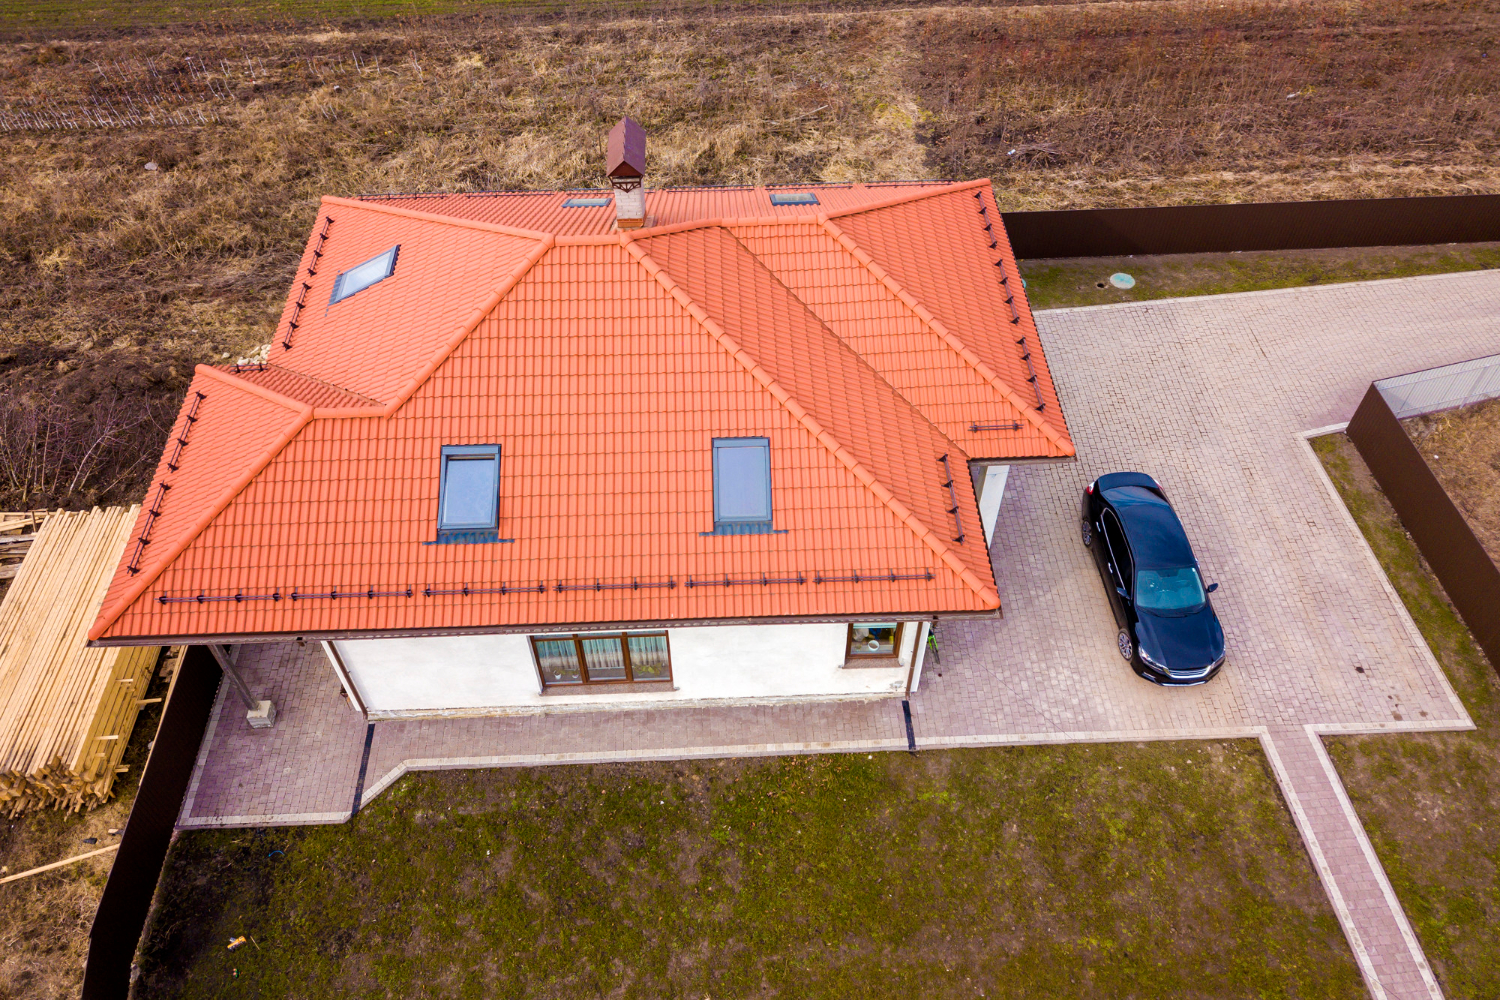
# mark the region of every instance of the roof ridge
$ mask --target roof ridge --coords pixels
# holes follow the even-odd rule
[[[262,362],[258,367],[242,366],[238,365],[226,367],[211,366],[211,370],[223,374],[233,376],[238,384],[253,388],[267,395],[268,400],[273,395],[279,398],[275,401],[288,401],[296,405],[303,404],[273,390],[262,387],[249,380],[240,378],[241,371],[277,371],[284,372],[345,394],[366,401],[372,409],[385,406],[380,401],[322,378],[307,373],[283,364],[272,362]]]
[[[842,209],[837,209],[817,214],[819,221],[879,210],[910,203],[945,194],[970,190],[990,184],[988,177],[965,182],[935,183],[929,188],[909,192],[865,204]]]
[[[999,594],[988,585],[904,503],[845,448],[720,326],[636,241],[635,234],[620,237],[622,246],[662,288],[678,302],[715,340],[843,465],[896,515],[898,519],[937,555],[942,562],[991,607],[999,607]]]
[[[229,505],[313,419],[313,407],[289,399],[279,393],[256,386],[206,365],[198,365],[195,371],[287,407],[299,413],[297,419],[213,501],[192,527],[167,550],[167,554],[151,569],[141,573],[120,593],[111,607],[101,607],[98,617],[87,634],[90,643],[102,636],[212,523]]]
[[[201,374],[214,379],[224,384],[249,393],[297,412],[311,408],[306,404],[276,391],[240,378],[232,371],[208,365],[200,364],[195,367],[195,374]]]
[[[1019,396],[998,374],[954,334],[830,218],[825,216],[820,219],[820,227],[853,257],[980,375],[1056,446],[1068,455],[1075,454],[1076,448]]]
[[[552,233],[466,219],[460,217],[407,209],[376,202],[325,195],[320,202],[320,207],[329,205],[344,206],[361,210],[481,231],[494,234],[539,240],[548,238]]]

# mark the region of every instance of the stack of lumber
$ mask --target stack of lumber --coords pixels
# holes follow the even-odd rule
[[[0,512],[0,581],[14,578],[35,536],[35,532],[48,515],[48,511],[28,511],[24,512]]]
[[[0,810],[12,815],[39,808],[89,809],[107,799],[160,651],[159,647],[87,648],[85,641],[134,525],[138,507],[49,514],[42,523],[0,607]]]

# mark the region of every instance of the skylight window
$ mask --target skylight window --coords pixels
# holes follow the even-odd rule
[[[714,508],[715,534],[771,532],[772,509],[768,437],[713,439]]]
[[[573,208],[590,207],[602,207],[610,204],[611,198],[607,197],[585,198],[570,198],[564,201],[563,207]]]
[[[385,252],[337,275],[330,300],[330,305],[343,300],[385,279],[393,273],[400,247],[398,244]]]
[[[816,205],[820,203],[815,192],[808,191],[802,192],[776,191],[770,193],[770,199],[773,206],[810,205]]]
[[[500,445],[471,445],[467,446],[446,446],[442,448],[438,531],[460,531],[493,530],[497,528]]]

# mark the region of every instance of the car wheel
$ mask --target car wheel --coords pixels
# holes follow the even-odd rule
[[[1123,629],[1119,631],[1117,638],[1117,645],[1122,658],[1129,662],[1133,660],[1134,652],[1134,644],[1132,638],[1127,630]]]
[[[1091,521],[1087,518],[1081,519],[1081,535],[1082,541],[1085,547],[1091,547],[1092,541],[1092,532],[1093,530]]]

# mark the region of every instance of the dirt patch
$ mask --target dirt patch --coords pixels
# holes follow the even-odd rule
[[[1332,738],[1328,747],[1379,857],[1447,996],[1487,997],[1500,995],[1500,858],[1496,855],[1494,831],[1500,828],[1500,787],[1493,778],[1500,770],[1500,678],[1474,642],[1351,442],[1342,433],[1315,440],[1314,446],[1347,505],[1478,728],[1471,732]]]
[[[943,174],[995,177],[1004,209],[1272,199],[1271,191],[1301,188],[1297,198],[1370,195],[1377,188],[1414,194],[1446,186],[1473,168],[1492,186],[1496,178],[1468,149],[1495,148],[1500,110],[1493,97],[1500,79],[1494,44],[1500,11],[1488,4],[1440,3],[1417,7],[1399,0],[1362,0],[1351,5],[1252,2],[1111,4],[946,9],[913,15],[910,46],[922,56],[914,64],[915,90],[927,113],[920,130]]]
[[[1401,422],[1451,499],[1460,510],[1492,559],[1500,562],[1500,398],[1439,413],[1410,418]]]
[[[113,854],[88,859],[71,866],[0,886],[0,996],[44,1000],[71,1000],[78,996],[89,945],[88,936],[103,888],[113,862]],[[0,820],[0,860],[11,874],[118,843],[121,838],[107,831],[124,829],[161,712],[161,703],[142,708],[121,763],[129,769],[115,781],[112,800],[97,809],[73,814],[51,811],[35,813],[12,820]],[[167,683],[158,676],[148,690],[147,697],[164,697]]]

